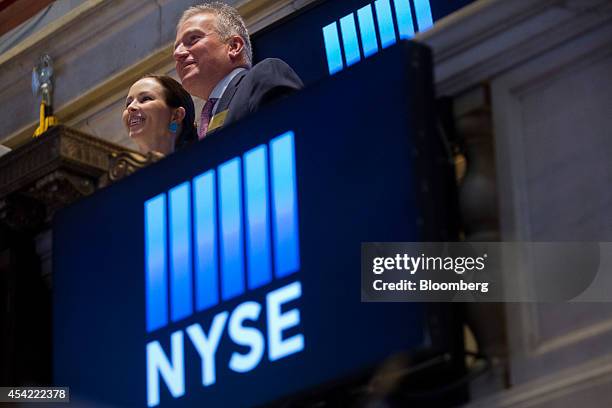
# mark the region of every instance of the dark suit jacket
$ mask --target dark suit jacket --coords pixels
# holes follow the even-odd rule
[[[262,106],[273,102],[302,88],[303,83],[294,71],[282,60],[274,58],[270,58],[262,61],[250,69],[243,71],[236,75],[228,85],[221,98],[217,103],[216,114],[227,110],[227,115],[221,127],[211,130],[208,134],[237,121],[256,111]]]

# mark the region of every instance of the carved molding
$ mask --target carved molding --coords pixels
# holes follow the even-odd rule
[[[136,171],[165,157],[163,154],[156,152],[150,152],[145,156],[138,153],[125,151],[127,152],[112,153],[110,157],[110,164],[107,176],[100,184],[103,186],[119,180],[127,176],[132,174]]]
[[[47,217],[44,205],[32,198],[20,195],[14,195],[0,199],[0,223],[5,225],[14,230],[21,231],[31,231],[36,230],[39,226],[44,224]]]
[[[82,173],[95,179],[99,178],[109,169],[111,153],[117,153],[127,150],[122,147],[61,125],[53,128],[43,135],[18,149],[14,150],[2,157],[0,161],[0,197],[25,188],[55,170],[61,167]]]
[[[40,179],[31,187],[27,191],[27,195],[34,198],[43,203],[49,208],[53,210],[60,208],[74,201],[83,196],[92,194],[95,190],[95,184],[87,177],[80,176],[63,170],[56,170]]]
[[[7,154],[0,159],[0,221],[15,229],[36,230],[49,222],[56,210],[82,197],[93,193],[99,186],[100,180],[106,176],[114,160],[122,155],[141,156],[134,152],[128,151],[122,147],[61,125],[52,128],[40,137],[21,147]],[[156,160],[141,160],[140,167]]]

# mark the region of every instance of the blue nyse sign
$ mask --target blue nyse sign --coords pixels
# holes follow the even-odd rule
[[[339,19],[340,34],[338,30],[338,22],[333,22],[327,25],[322,29],[329,73],[333,74],[343,69],[345,65],[350,66],[360,61],[362,57],[366,58],[378,52],[380,48],[385,48],[396,43],[398,39],[408,39],[413,38],[416,30],[412,17],[416,16],[416,26],[419,31],[424,31],[433,26],[432,14],[429,0],[393,0],[393,11],[391,5],[391,0],[377,0],[372,4],[366,5],[358,9],[355,13],[351,13]],[[340,39],[342,37],[342,48]]]
[[[146,327],[151,339],[156,338],[156,332],[170,321],[177,322],[252,290],[269,284],[274,278],[283,278],[298,272],[300,265],[294,143],[294,133],[289,131],[226,162],[145,202],[145,253]],[[223,333],[226,329],[232,342],[249,348],[247,353],[233,352],[227,367],[237,373],[249,372],[257,367],[263,357],[266,340],[269,360],[274,361],[304,349],[304,337],[302,333],[283,339],[283,331],[300,324],[300,310],[280,311],[283,304],[301,297],[302,287],[298,280],[266,294],[267,337],[255,328],[244,326],[244,322],[259,320],[263,306],[253,301],[243,302],[232,311],[222,311],[214,316],[209,327],[204,328],[198,322],[171,333],[169,357],[157,340],[151,340],[146,344],[147,376],[147,402],[150,407],[160,404],[160,378],[175,398],[185,395],[184,341],[188,338],[201,359],[202,386],[210,386],[216,383],[216,353]],[[243,219],[243,200],[246,206]]]
[[[269,27],[255,33],[252,37],[252,41],[256,62],[265,58],[274,57],[283,59],[298,73],[307,86],[367,59],[371,59],[385,49],[402,40],[411,39],[417,33],[429,30],[441,19],[473,2],[475,0],[329,0],[314,2]]]
[[[54,382],[71,387],[71,399],[76,406],[151,407],[244,407],[285,402],[371,372],[395,353],[433,352],[438,340],[453,338],[445,329],[430,330],[424,304],[360,302],[361,242],[396,241],[446,241],[449,237],[446,184],[455,185],[447,170],[443,147],[433,135],[433,90],[428,49],[404,42],[379,51],[377,55],[271,106],[80,201],[55,215],[53,232],[54,282]],[[362,103],[380,98],[380,90],[385,89],[385,104]]]

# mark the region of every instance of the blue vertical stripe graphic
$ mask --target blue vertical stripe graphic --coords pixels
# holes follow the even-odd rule
[[[192,269],[191,238],[191,205],[190,182],[185,182],[169,190],[169,212],[170,266],[170,311],[172,321],[176,321],[193,314],[192,299],[192,282],[191,273]]]
[[[338,34],[337,23],[334,22],[322,28],[329,72],[331,75],[343,69],[343,64],[339,38]]]
[[[200,311],[215,305],[219,302],[217,273],[218,267],[216,234],[217,230],[216,209],[215,178],[215,170],[210,170],[193,179],[194,197],[194,227],[195,249],[195,276],[196,310]]]
[[[358,21],[360,32],[364,56],[366,58],[378,52],[378,47],[373,16],[371,4],[369,4],[361,8],[357,11]]]
[[[432,27],[434,24],[429,0],[414,0],[414,10],[410,0],[394,0],[394,5],[396,20],[393,15],[390,0],[377,0],[373,3],[375,10],[381,47],[385,48],[396,43],[398,39],[395,30],[396,23],[398,25],[399,39],[410,39],[414,37],[416,31],[422,32]],[[323,27],[324,42],[330,75],[343,70],[343,53],[347,67],[361,60],[357,30],[353,13],[339,19],[343,50],[340,46],[337,21]],[[371,3],[357,10],[357,21],[361,40],[363,57],[367,58],[379,51]],[[416,29],[413,18],[413,9],[416,16],[418,30]]]
[[[396,14],[398,23],[399,35],[400,39],[408,39],[414,37],[415,31],[412,16],[411,8],[409,0],[394,0]]]
[[[272,279],[270,237],[270,229],[268,195],[267,149],[264,144],[244,154],[245,177],[246,203],[246,245],[248,280],[248,289],[254,289],[269,283]]]
[[[145,202],[145,278],[146,300],[146,327],[148,332],[155,330],[166,325],[168,321],[167,306],[167,260],[166,237],[166,199],[165,194],[161,194]]]
[[[298,271],[300,266],[297,192],[294,133],[289,131],[269,141],[269,145],[262,144],[245,153],[222,164],[218,168],[207,171],[145,202],[145,282],[146,330],[150,332],[187,317],[196,311],[201,311],[243,294],[247,288],[253,290],[270,283],[274,277],[281,278]]]
[[[244,293],[244,286],[243,246],[242,239],[242,219],[241,166],[239,158],[235,158],[219,166],[219,179],[221,246],[221,294],[224,301]]]
[[[272,191],[273,203],[272,208],[273,212],[273,236],[275,259],[276,277],[283,277],[297,271],[300,265],[299,252],[299,240],[296,183],[294,143],[294,133],[290,131],[270,141]]]
[[[352,13],[340,19],[340,26],[344,48],[347,67],[350,66],[360,61],[361,57],[360,56],[357,34],[354,17]]]
[[[385,48],[395,43],[396,39],[394,23],[392,16],[390,4],[389,0],[375,0],[375,6],[380,36],[382,48]]]
[[[416,17],[417,17],[418,31],[421,32],[425,31],[433,26],[433,20],[429,0],[414,0]]]

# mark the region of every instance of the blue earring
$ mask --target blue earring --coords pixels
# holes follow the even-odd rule
[[[177,123],[173,121],[168,126],[168,130],[173,133],[176,133],[178,129],[178,125]]]

